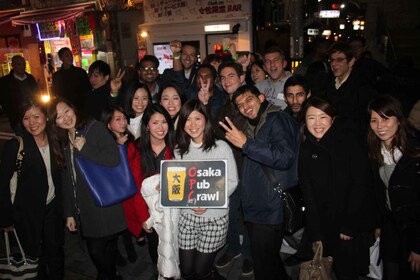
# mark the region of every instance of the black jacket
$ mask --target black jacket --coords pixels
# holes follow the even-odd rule
[[[30,73],[25,73],[27,77],[25,80],[21,81],[14,77],[14,72],[12,69],[9,74],[5,76],[0,79],[0,104],[8,118],[11,126],[14,130],[19,122],[19,106],[25,101],[34,98],[37,92],[38,88],[37,83],[34,77]]]
[[[86,115],[91,117],[101,122],[101,117],[102,113],[107,107],[112,105],[117,106],[118,104],[119,96],[115,97],[111,97],[111,89],[109,83],[107,83],[100,88],[91,90],[86,93],[84,105],[84,111]]]
[[[23,130],[24,154],[21,173],[18,182],[14,205],[11,204],[10,193],[10,180],[16,169],[15,162],[19,145],[17,140],[13,139],[7,142],[4,149],[0,165],[0,228],[14,225],[26,254],[30,256],[39,256],[39,252],[43,228],[43,221],[45,212],[48,189],[48,181],[46,168],[41,153],[35,142],[34,138],[27,132]],[[50,153],[51,171],[55,189],[55,201],[57,206],[54,211],[57,211],[57,216],[62,217],[62,206],[61,193],[62,189],[60,172],[57,167],[54,154],[50,144]],[[64,231],[64,222],[61,227]]]
[[[335,79],[331,80],[327,88],[326,95],[327,99],[329,99],[336,109],[342,121],[345,122],[348,128],[353,130],[357,135],[359,140],[364,143],[366,140],[366,134],[369,117],[367,109],[369,104],[376,96],[376,92],[372,86],[362,77],[358,76],[358,73],[352,71],[347,80],[337,89],[335,87]]]
[[[99,238],[111,236],[124,230],[127,226],[123,210],[122,203],[107,207],[100,207],[95,204],[89,189],[77,164],[75,158],[79,157],[83,157],[96,163],[108,166],[116,166],[119,162],[119,153],[115,141],[101,122],[96,121],[87,125],[88,129],[79,132],[86,137],[86,142],[81,151],[74,149],[72,158],[69,146],[65,147],[64,152],[67,167],[63,174],[63,195],[64,217],[74,217],[78,223],[76,227],[81,227],[80,233],[85,237]],[[76,177],[74,180],[72,166],[75,167]],[[75,187],[73,184],[73,179],[75,182]],[[77,213],[79,209],[79,216]]]
[[[298,128],[295,121],[285,113],[281,111],[279,107],[269,104],[261,116],[257,125],[253,126],[249,123],[246,133],[248,138],[242,149],[245,156],[242,171],[242,185],[241,196],[245,220],[257,224],[265,224],[278,225],[283,223],[283,213],[282,202],[279,195],[274,189],[272,184],[263,170],[261,165],[263,164],[269,168],[280,184],[287,188],[297,185],[297,164],[299,145],[300,144]]]
[[[328,131],[319,141],[306,130],[306,140],[302,143],[299,158],[299,183],[302,191],[306,212],[304,240],[302,240],[302,246],[312,246],[312,242],[322,240],[324,245],[324,255],[333,255],[334,238],[338,237],[340,233],[353,237],[357,237],[361,233],[373,227],[373,221],[368,217],[369,210],[368,206],[374,204],[370,199],[371,178],[367,155],[352,135],[346,131],[337,118]],[[303,248],[307,250],[312,248]]]
[[[420,157],[415,158],[403,154],[401,159],[398,161],[389,181],[389,196],[392,210],[391,215],[397,226],[396,230],[399,236],[399,240],[389,240],[389,242],[400,244],[403,251],[397,253],[404,255],[404,260],[408,259],[408,254],[412,251],[420,255]],[[379,166],[372,164],[373,171],[374,175],[376,202],[378,218],[376,227],[381,228],[387,211],[385,205],[385,186],[379,175]],[[383,244],[385,247],[389,244]]]
[[[78,110],[82,110],[86,93],[90,91],[91,87],[90,83],[89,78],[85,70],[78,67],[72,66],[68,69],[61,68],[53,74],[52,90],[54,95],[65,99],[72,103]]]

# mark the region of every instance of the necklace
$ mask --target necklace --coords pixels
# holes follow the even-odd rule
[[[47,143],[47,146],[41,147],[39,147],[39,149],[43,155],[44,154],[47,152],[49,146]]]

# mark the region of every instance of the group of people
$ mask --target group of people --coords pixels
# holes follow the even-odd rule
[[[318,85],[316,92],[311,91],[309,74],[314,75],[321,60],[308,64],[305,76],[292,74],[285,70],[288,62],[279,46],[268,47],[262,55],[250,54],[237,57],[235,45],[231,45],[232,56],[228,59],[210,55],[196,68],[197,48],[174,41],[170,44],[173,55],[173,69],[168,69],[160,76],[158,72],[159,60],[148,54],[137,65],[134,81],[124,81],[125,71],[121,71],[111,80],[109,67],[104,61],[96,61],[89,67],[89,76],[73,65],[71,51],[65,48],[58,52],[64,66],[52,76],[55,99],[46,107],[30,98],[34,94],[20,88],[19,101],[13,109],[15,132],[23,138],[24,154],[14,202],[10,196],[10,180],[17,168],[15,160],[20,142],[15,138],[6,143],[0,165],[0,227],[7,231],[16,230],[27,255],[40,258],[38,279],[62,279],[64,274],[64,227],[80,235],[98,272],[97,279],[122,279],[117,270],[118,237],[122,235],[129,260],[135,262],[137,257],[131,241],[132,235],[141,247],[146,237],[150,256],[161,277],[191,279],[222,279],[215,268],[225,267],[243,254],[243,275],[254,273],[255,279],[289,279],[280,252],[285,233],[282,198],[273,187],[272,176],[285,189],[297,186],[301,187],[305,208],[305,225],[297,256],[301,260],[312,259],[314,247],[322,243],[325,256],[333,256],[333,269],[338,279],[354,279],[368,272],[370,239],[380,237],[384,279],[418,279],[420,271],[420,144],[413,134],[400,102],[392,96],[376,94],[374,85],[356,70],[354,52],[347,43],[336,43],[327,50],[329,69],[320,68],[316,75],[329,76],[328,83]],[[186,160],[224,159],[227,163],[227,193],[230,198],[229,208],[196,208],[176,210],[176,245],[172,249],[158,250],[163,238],[153,227],[153,208],[142,194],[143,182],[160,172],[161,160]],[[119,162],[118,145],[128,145],[127,158],[139,192],[124,202],[108,207],[99,207],[94,202],[76,160],[80,156],[105,166],[116,166]],[[158,264],[164,259],[174,263],[173,269],[164,269]],[[17,63],[12,78],[25,81]],[[216,260],[217,253],[227,243],[226,253]],[[246,230],[241,232],[243,222]]]

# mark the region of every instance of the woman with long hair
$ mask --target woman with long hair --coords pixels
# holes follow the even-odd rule
[[[299,255],[306,259],[313,258],[312,248],[322,243],[324,256],[333,256],[333,269],[338,279],[357,279],[359,273],[367,274],[369,262],[369,255],[368,244],[363,244],[367,237],[369,229],[373,228],[373,222],[368,218],[369,192],[370,175],[367,155],[352,134],[348,133],[345,126],[341,123],[334,107],[327,101],[317,97],[311,97],[304,104],[301,112],[303,120],[302,128],[303,138],[299,156],[299,184],[302,192],[305,209],[305,230],[303,234]]]
[[[141,121],[143,114],[147,107],[152,104],[152,97],[150,92],[147,86],[139,81],[135,81],[128,86],[125,92],[125,96],[124,107],[125,112],[129,118],[129,124],[128,128],[131,133],[134,137],[136,139],[140,137],[141,133],[140,126],[141,128]]]
[[[118,145],[126,145],[134,141],[134,136],[129,132],[128,128],[128,124],[127,117],[122,108],[115,106],[109,106],[103,110],[101,117],[101,121],[105,124],[109,132],[113,137]],[[127,229],[121,233],[124,243],[128,258],[131,263],[135,262],[137,259],[137,255],[132,242],[132,238],[130,233]],[[116,258],[117,264],[122,266],[126,264],[125,260],[117,247],[117,256]]]
[[[256,84],[266,79],[268,76],[267,72],[264,69],[264,63],[262,59],[256,59],[251,65],[249,69],[250,69],[250,75],[252,80],[254,84]]]
[[[181,91],[177,86],[169,84],[163,88],[162,92],[159,97],[160,103],[168,112],[173,122],[175,131],[177,126],[179,113],[184,102],[184,96]]]
[[[127,144],[134,141],[134,137],[128,129],[128,125],[127,116],[122,108],[115,106],[108,106],[102,113],[101,120],[106,126],[108,130],[113,137],[119,145]]]
[[[71,233],[77,231],[86,242],[88,252],[98,272],[97,279],[120,279],[116,269],[115,255],[117,246],[117,235],[127,228],[122,205],[118,204],[107,207],[101,207],[96,205],[75,159],[80,156],[96,163],[111,167],[118,165],[120,159],[118,150],[115,141],[101,122],[83,119],[74,106],[65,100],[58,98],[51,103],[49,111],[49,118],[52,137],[56,144],[54,149],[59,156],[58,161],[59,165],[64,168],[63,179],[63,197],[64,215],[66,219],[66,226]]]
[[[21,170],[17,180],[17,186],[13,204],[11,199],[10,180],[17,168],[16,161],[19,144],[17,139],[9,140],[4,148],[0,166],[0,203],[1,207],[0,216],[0,227],[4,230],[10,232],[15,228],[26,255],[30,257],[40,258],[38,270],[38,279],[64,279],[64,256],[63,247],[64,239],[62,211],[61,178],[60,171],[56,163],[56,155],[51,147],[51,140],[47,131],[47,115],[45,107],[34,101],[28,101],[21,105],[21,123],[23,128],[21,136],[23,141],[23,160],[21,164]]]
[[[173,159],[174,133],[173,125],[170,117],[166,110],[161,105],[155,104],[151,104],[145,111],[142,119],[141,128],[141,137],[128,145],[128,159],[137,187],[139,191],[132,197],[123,203],[129,230],[136,239],[141,238],[140,234],[145,230],[149,246],[149,253],[154,264],[156,264],[158,256],[157,251],[158,241],[158,237],[155,230],[149,227],[146,222],[150,216],[148,207],[141,193],[142,184],[144,179],[160,172],[160,164],[161,160],[166,160]]]
[[[369,106],[368,110],[370,114],[370,129],[368,133],[368,141],[369,155],[373,166],[377,212],[377,228],[375,232],[376,237],[380,236],[381,257],[383,261],[384,280],[395,279],[419,279],[420,275],[420,152],[420,142],[411,133],[400,102],[393,97],[385,95],[373,101]]]
[[[228,223],[228,208],[220,208],[216,209],[204,208],[193,208],[189,209],[182,209],[179,222],[179,250],[181,274],[184,279],[212,279],[212,267],[218,250],[223,247],[226,242]],[[187,160],[207,160],[216,159],[220,160],[225,159],[227,162],[227,172],[228,176],[226,190],[229,197],[237,187],[238,179],[235,160],[231,149],[227,143],[223,141],[215,139],[210,117],[204,105],[199,100],[190,100],[183,105],[180,113],[177,134],[177,147],[175,151],[175,155],[176,159]]]

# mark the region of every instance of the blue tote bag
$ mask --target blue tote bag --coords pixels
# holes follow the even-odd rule
[[[94,200],[97,206],[105,207],[117,204],[131,197],[137,192],[137,188],[127,160],[127,149],[126,145],[119,145],[120,163],[114,167],[109,167],[95,163],[83,157],[77,157],[76,161],[81,171]]]

